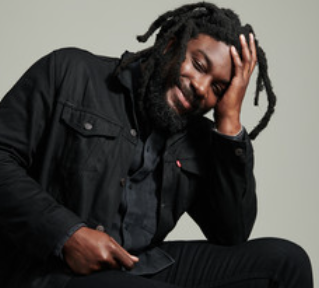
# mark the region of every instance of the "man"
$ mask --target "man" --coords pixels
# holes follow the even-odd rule
[[[184,6],[160,16],[139,40],[144,42],[160,27],[154,46],[135,54],[125,53],[121,60],[96,56],[78,49],[64,49],[51,53],[34,64],[3,99],[0,106],[0,163],[1,287],[263,287],[312,287],[311,269],[308,257],[300,247],[287,241],[276,239],[263,239],[247,241],[255,220],[256,210],[255,182],[253,174],[253,154],[251,142],[267,124],[274,110],[275,98],[268,75],[266,58],[249,25],[242,26],[236,14],[206,2]],[[266,114],[254,130],[248,136],[240,121],[241,104],[258,58],[259,66],[256,99],[258,105],[258,93],[265,87],[269,104]],[[182,242],[162,242],[184,212],[188,212],[199,225],[208,241]],[[202,116],[210,110],[214,110],[214,123]]]

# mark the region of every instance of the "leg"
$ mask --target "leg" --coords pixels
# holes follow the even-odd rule
[[[181,241],[171,242],[167,242],[161,245],[161,248],[170,254],[177,261],[174,265],[154,275],[144,277],[131,275],[121,271],[104,271],[87,276],[73,278],[69,283],[66,288],[129,288],[133,287],[146,288],[175,288],[180,287],[215,288],[215,287],[226,288],[313,288],[310,262],[307,255],[299,246],[287,241],[276,239],[259,239],[247,242],[237,246],[228,247],[218,246],[202,241],[185,242]]]
[[[164,243],[161,248],[168,252],[177,261],[174,265],[149,278],[166,282],[183,287],[221,287],[242,288],[255,287],[306,288],[313,288],[311,267],[309,259],[306,253],[298,246],[290,242],[284,240],[267,238],[263,239],[252,240],[240,245],[229,247],[216,246],[206,242],[183,242],[181,241]]]
[[[86,276],[77,276],[71,279],[65,288],[130,288],[134,287],[141,288],[179,288],[173,285],[167,284],[161,281],[147,279],[139,276],[135,276],[122,271],[116,270],[106,270]]]

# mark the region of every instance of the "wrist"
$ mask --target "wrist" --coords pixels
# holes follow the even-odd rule
[[[239,114],[238,116],[232,117],[216,117],[216,122],[215,127],[218,132],[226,135],[233,136],[238,135],[242,129],[242,126],[239,118]]]
[[[83,223],[79,223],[79,224],[73,226],[61,239],[56,246],[56,247],[54,251],[55,256],[57,256],[62,260],[64,259],[63,252],[63,248],[68,240],[69,240],[72,235],[81,228],[87,226]]]

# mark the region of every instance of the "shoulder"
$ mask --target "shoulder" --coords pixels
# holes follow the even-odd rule
[[[105,56],[95,54],[87,50],[75,47],[65,47],[67,48],[63,48],[57,49],[52,52],[55,56],[63,58],[65,60],[69,59],[80,60],[94,60],[107,61],[105,62],[112,61],[118,61],[118,58]]]
[[[99,66],[108,66],[106,65],[114,66],[118,65],[119,59],[117,58],[98,55],[86,50],[78,48],[72,47],[63,48],[53,51],[51,54],[55,60],[56,64],[57,65],[65,67],[74,67],[74,66],[78,68],[82,66],[82,67]]]

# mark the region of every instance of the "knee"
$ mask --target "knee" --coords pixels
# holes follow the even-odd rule
[[[312,287],[312,271],[310,259],[307,253],[303,248],[296,244],[290,241],[281,239],[267,238],[269,239],[264,239],[264,244],[263,255],[269,260],[268,265],[271,265],[274,275],[274,279],[279,282],[290,283],[288,287]]]
[[[296,266],[300,268],[310,268],[311,264],[310,263],[310,259],[306,251],[301,247],[295,243],[292,242],[287,240],[281,239],[270,239],[270,247],[269,247],[272,251],[267,250],[267,253],[270,253],[277,261],[278,262],[282,264],[289,264],[292,266]]]

